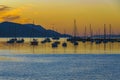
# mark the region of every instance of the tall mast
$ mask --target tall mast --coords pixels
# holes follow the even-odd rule
[[[86,40],[86,32],[87,30],[85,25],[85,27],[84,37]]]
[[[99,27],[98,31],[99,39],[101,39],[101,32]]]
[[[66,37],[65,34],[66,34],[66,30],[64,28],[64,37]]]
[[[64,28],[64,34],[66,34],[66,30]]]
[[[106,24],[104,24],[104,39],[106,39]]]
[[[77,33],[77,29],[76,20],[74,20],[74,37],[76,37]]]
[[[52,24],[53,25],[52,28],[54,32],[54,24]],[[55,33],[53,33],[53,39],[55,37]]]
[[[111,24],[109,24],[109,29],[110,27],[109,32],[109,39],[111,39],[111,33],[112,35],[111,27],[112,29]]]
[[[93,31],[90,23],[90,36],[92,39],[93,35]]]

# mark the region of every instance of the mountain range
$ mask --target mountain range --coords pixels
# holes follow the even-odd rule
[[[57,37],[55,36],[60,37],[70,37],[70,35],[66,34],[62,34],[53,30],[46,29],[43,27],[39,25],[31,24],[22,24],[10,22],[3,22],[1,23],[0,24],[0,37]]]
[[[0,37],[6,37],[4,38],[9,37],[27,37],[25,38],[30,37],[71,37],[71,35],[66,34],[62,34],[56,31],[48,29],[46,29],[42,26],[33,24],[22,24],[10,22],[4,22],[0,23]],[[95,35],[93,36],[94,38],[101,37],[101,38],[105,36],[103,35]],[[112,38],[120,38],[120,35],[111,35]],[[109,35],[106,35],[106,37],[109,37]]]

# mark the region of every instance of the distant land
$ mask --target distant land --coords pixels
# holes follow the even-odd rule
[[[117,35],[112,34],[112,35],[106,35],[106,38],[109,38],[111,36],[111,38],[120,39],[120,35],[119,34]],[[104,38],[104,35],[94,35],[96,36],[92,36],[95,38]]]
[[[56,31],[48,29],[46,29],[42,26],[41,25],[29,24],[22,24],[10,22],[4,22],[0,23],[0,36],[1,38],[12,37],[27,37],[25,38],[34,37],[71,37],[71,35],[67,34],[62,34]],[[116,35],[111,34],[111,37],[114,38],[120,38],[120,34]],[[103,35],[94,35],[93,38],[98,38],[99,37],[103,38],[105,36]],[[109,37],[109,35],[106,35],[106,37]]]
[[[3,22],[1,23],[0,24],[0,37],[57,37],[55,36],[60,37],[70,37],[70,35],[66,34],[62,34],[53,30],[49,30],[48,28],[48,30],[43,27],[39,25],[31,24],[21,24],[10,22]]]

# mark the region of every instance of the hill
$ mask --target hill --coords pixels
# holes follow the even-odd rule
[[[21,24],[10,22],[2,22],[4,23],[0,23],[0,37],[57,37],[55,36],[60,37],[68,37],[70,36],[66,34],[66,35],[60,33],[53,30],[48,30],[43,27],[39,25],[29,24]]]

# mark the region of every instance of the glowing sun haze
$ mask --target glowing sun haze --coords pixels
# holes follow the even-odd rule
[[[73,31],[73,20],[76,19],[77,21],[77,26],[79,33],[79,34],[83,34],[84,28],[86,25],[88,30],[89,28],[89,24],[92,24],[92,28],[94,29],[94,33],[96,33],[98,29],[103,29],[103,24],[107,24],[107,28],[109,28],[109,24],[112,24],[113,30],[113,32],[118,34],[119,33],[120,25],[120,1],[118,0],[0,0],[0,21],[9,21],[21,23],[32,23],[33,19],[35,22],[35,23],[43,26],[48,29],[52,29],[53,25],[58,32],[64,32],[64,28],[67,32],[68,33],[72,33]]]

